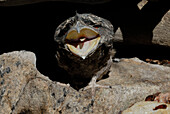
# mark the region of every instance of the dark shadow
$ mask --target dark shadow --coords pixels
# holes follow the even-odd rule
[[[118,17],[121,18],[119,24],[120,22],[120,28],[122,32],[123,36],[124,42],[128,44],[151,44],[152,42],[153,34],[153,30],[161,20],[165,13],[169,10],[170,6],[168,4],[166,0],[161,0],[158,2],[150,1],[141,9],[143,10],[139,10],[136,4],[131,3],[131,5],[128,4],[127,7],[131,7],[129,11],[128,8],[121,13],[124,14]]]
[[[140,0],[112,0],[111,2],[100,4],[83,4],[79,3],[57,2],[48,2],[40,3],[29,5],[9,7],[0,7],[0,54],[17,50],[24,50],[31,51],[35,53],[37,57],[37,67],[40,72],[45,75],[50,77],[50,79],[66,83],[70,83],[70,79],[65,71],[58,67],[55,56],[56,46],[53,38],[56,27],[65,20],[70,17],[75,15],[75,12],[82,13],[92,13],[99,16],[107,19],[111,21],[116,31],[119,26],[122,31],[125,43],[139,43],[143,40],[146,42],[150,43],[152,39],[152,32],[155,27],[159,22],[164,14],[169,10],[169,6],[167,5],[166,1],[161,0],[161,2],[156,3],[150,2],[140,11],[137,6]],[[164,55],[169,57],[168,53],[163,53],[164,48],[161,48],[161,46],[152,47],[145,48],[145,46],[141,46],[139,49],[142,53],[134,51],[134,46],[130,47],[124,44],[115,44],[115,47],[118,53],[116,55],[117,57],[121,57],[125,58],[134,56],[143,58],[150,56],[155,56],[152,50],[156,49],[161,53],[158,55]],[[84,86],[88,84],[89,80],[88,80],[80,86]],[[150,52],[145,53],[149,48]]]
[[[143,45],[139,44],[137,45],[133,44],[135,45],[131,45],[124,43],[119,43],[118,42],[114,43],[114,44],[116,51],[116,53],[115,57],[118,58],[129,58],[138,57],[140,59],[145,61],[147,58],[155,60],[169,60],[170,56],[169,51],[170,53],[170,47],[163,46],[157,45]]]
[[[103,77],[99,80],[103,80],[109,78],[109,75],[110,71],[107,72],[107,73],[103,75]],[[97,81],[99,81],[98,79]]]

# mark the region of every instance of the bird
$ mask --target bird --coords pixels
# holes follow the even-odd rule
[[[109,70],[111,66],[112,60],[115,54],[115,50],[113,47],[114,32],[114,28],[110,21],[101,17],[95,15],[91,13],[81,13],[83,14],[76,13],[76,15],[72,17],[69,18],[63,22],[56,28],[54,36],[54,39],[56,43],[56,55],[55,55],[59,66],[65,70],[69,75],[70,76],[72,81],[76,84],[80,84],[81,85],[86,80],[91,80],[88,85],[84,88],[87,89],[92,88],[93,93],[95,91],[95,87],[106,87],[101,85],[96,84],[96,81],[101,79]]]

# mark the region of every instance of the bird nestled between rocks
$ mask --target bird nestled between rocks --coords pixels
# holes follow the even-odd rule
[[[91,80],[89,84],[85,89],[92,88],[93,91],[95,87],[106,87],[101,85],[96,84],[96,81],[101,79],[104,74],[108,72],[112,62],[112,57],[114,57],[115,51],[113,48],[113,37],[114,39],[113,25],[109,21],[105,19],[92,14],[80,14],[76,13],[76,15],[72,17],[69,18],[62,23],[58,26],[55,32],[54,38],[57,43],[57,51],[56,56],[59,66],[65,70],[69,75],[74,83],[78,85],[83,83],[84,81],[89,79]]]

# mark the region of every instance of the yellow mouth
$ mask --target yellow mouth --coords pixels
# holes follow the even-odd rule
[[[96,49],[98,44],[100,40],[100,35],[94,31],[90,29],[86,28],[83,29],[81,29],[79,34],[76,30],[74,30],[70,31],[67,35],[65,41],[66,39],[66,44],[70,51],[76,55],[77,55],[83,58],[84,60],[88,54]]]

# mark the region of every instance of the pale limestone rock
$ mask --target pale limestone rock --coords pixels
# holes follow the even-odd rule
[[[169,46],[170,48],[170,9],[164,16],[161,21],[155,28],[153,31],[153,41],[152,39],[153,44],[156,44],[160,45]]]
[[[118,62],[114,62],[110,70],[109,77],[98,82],[98,84],[109,85],[113,88],[96,88],[96,93],[94,102],[92,99],[92,94],[90,89],[83,91],[82,90],[77,91],[71,87],[51,80],[47,77],[43,75],[39,72],[35,66],[35,61],[36,59],[34,54],[30,52],[24,51],[18,52],[13,52],[0,55],[0,113],[9,113],[13,114],[20,113],[29,113],[38,114],[42,113],[49,114],[57,114],[61,113],[65,114],[72,113],[76,114],[91,113],[112,113],[116,114],[126,109],[131,106],[135,103],[145,99],[148,95],[153,94],[159,92],[170,91],[170,67],[149,64],[142,61],[136,58],[128,59],[122,59]]]
[[[155,101],[156,102],[148,101],[143,101],[136,103],[131,107],[122,112],[122,114],[170,114],[170,104],[163,103],[159,103]]]
[[[141,8],[149,1],[147,0],[141,0],[137,5],[139,9],[143,9]]]

